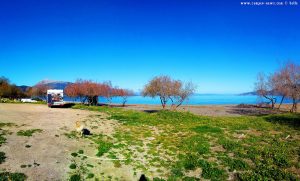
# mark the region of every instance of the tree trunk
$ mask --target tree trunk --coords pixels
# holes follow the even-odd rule
[[[290,111],[291,112],[293,113],[297,111],[297,102],[295,98],[293,98],[293,103],[292,107]]]
[[[97,105],[98,103],[98,96],[90,96],[89,95],[88,100],[89,105]]]
[[[171,106],[170,106],[172,110],[176,110],[177,106],[176,108],[174,101],[170,95],[169,99],[171,100]]]
[[[92,101],[92,105],[98,105],[98,96],[93,96]]]
[[[88,98],[89,97],[84,97],[82,100],[82,104],[84,104]]]
[[[274,109],[274,104],[275,106],[274,101],[274,99],[271,100],[272,106],[271,108]]]
[[[122,105],[124,108],[127,101],[126,99],[123,99]]]
[[[286,96],[282,96],[282,98],[278,107],[279,110],[281,106],[285,97]]]
[[[163,108],[164,110],[166,106],[166,102],[164,98],[162,97],[160,97],[160,100]]]
[[[276,102],[276,98],[270,97],[265,96],[267,95],[262,96],[264,97],[269,100],[270,100],[271,104],[272,102],[272,107],[270,108],[274,109],[274,106]]]
[[[184,100],[179,101],[181,102],[175,107],[177,107],[181,106]]]

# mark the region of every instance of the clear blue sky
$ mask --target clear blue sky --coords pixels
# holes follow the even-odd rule
[[[32,85],[43,79],[74,81],[78,78],[89,79],[97,81],[111,80],[114,85],[135,90],[141,89],[147,81],[156,75],[165,74],[186,81],[192,81],[197,84],[199,93],[235,93],[252,91],[257,72],[262,71],[271,72],[277,69],[280,63],[290,59],[300,64],[300,6],[241,6],[240,1],[182,0],[91,0],[3,0],[0,3],[0,75],[5,76],[18,85]]]

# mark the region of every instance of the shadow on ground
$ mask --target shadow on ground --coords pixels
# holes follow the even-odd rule
[[[285,113],[285,112],[277,110],[273,110],[268,108],[244,108],[232,107],[231,109],[227,110],[228,113],[233,114],[243,115],[252,116],[263,116],[273,114],[278,114]]]
[[[70,108],[76,104],[73,103],[66,103],[68,104],[64,104],[63,106],[58,105],[60,106],[56,106],[54,105],[50,107],[52,108]]]
[[[289,114],[273,115],[265,116],[264,119],[269,122],[285,125],[287,125],[294,128],[300,129],[300,114],[298,113],[296,114]]]
[[[161,110],[143,110],[143,112],[150,113],[150,114],[153,113],[159,112]]]
[[[279,114],[286,113],[286,111],[284,111],[276,109],[271,109],[270,106],[260,106],[249,104],[238,104],[240,105],[230,107],[227,111],[228,113],[233,114],[243,115],[252,116],[263,116],[268,115]]]

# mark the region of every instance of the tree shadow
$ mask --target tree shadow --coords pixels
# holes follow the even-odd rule
[[[285,113],[285,112],[280,110],[267,108],[259,108],[253,107],[247,108],[231,107],[230,109],[225,112],[227,112],[231,114],[245,115],[248,116],[263,116],[277,114]]]
[[[67,103],[63,105],[52,105],[51,108],[70,108],[74,106],[76,104],[74,103]]]
[[[299,113],[296,113],[292,114],[281,114],[265,116],[264,119],[269,122],[274,123],[285,125],[289,126],[293,128],[300,129],[300,115]]]
[[[151,113],[149,114],[159,112],[161,110],[143,110],[143,112],[147,113]]]
[[[128,107],[128,105],[116,104],[110,104],[102,103],[98,103],[97,106],[101,106],[112,107],[124,107],[122,108],[127,107]]]

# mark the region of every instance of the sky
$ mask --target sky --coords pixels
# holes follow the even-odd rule
[[[175,79],[186,81],[191,81],[196,84],[198,93],[218,93],[223,94],[248,92],[253,90],[257,73],[262,71],[266,73],[270,73],[278,69],[280,65],[289,60],[300,63],[300,0],[296,6],[249,6],[241,5],[241,1],[180,0],[58,0],[0,0],[0,76],[8,77],[13,84],[31,86],[44,79],[68,81],[74,82],[77,78],[92,80],[100,82],[110,80],[114,85],[138,91],[153,77],[159,75],[168,75]],[[255,2],[267,2],[258,0]]]

